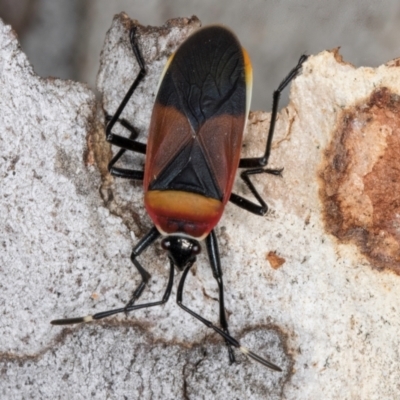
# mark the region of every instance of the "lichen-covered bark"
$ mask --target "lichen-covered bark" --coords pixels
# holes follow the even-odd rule
[[[0,246],[0,306],[2,310],[0,356],[0,392],[3,398],[166,398],[336,399],[395,398],[398,392],[399,360],[398,276],[388,269],[396,265],[398,239],[397,214],[398,149],[397,110],[400,91],[400,68],[397,61],[375,69],[354,67],[343,62],[337,52],[324,52],[309,59],[292,85],[290,105],[279,113],[270,166],[276,168],[284,167],[283,177],[260,176],[254,181],[271,208],[265,218],[257,217],[229,204],[217,229],[226,291],[226,306],[231,334],[259,354],[282,366],[283,373],[272,372],[238,354],[238,364],[229,366],[225,343],[174,304],[175,290],[165,306],[108,319],[98,323],[67,328],[50,327],[50,319],[88,314],[124,305],[140,279],[129,258],[132,247],[152,225],[142,206],[142,185],[109,177],[106,168],[113,151],[105,141],[103,111],[112,115],[138,71],[129,43],[128,31],[134,22],[123,14],[116,17],[106,38],[99,73],[100,104],[83,84],[36,77],[10,28],[0,24]],[[166,59],[185,37],[201,24],[196,18],[169,21],[163,28],[138,27],[148,74],[123,115],[139,130],[139,140],[145,141],[157,82]],[[184,300],[199,313],[217,324],[217,286],[205,255],[201,255],[188,279]],[[157,243],[140,257],[152,275],[142,301],[160,299],[166,286],[168,259]],[[242,154],[247,157],[260,154],[265,145],[269,116],[267,112],[251,113]],[[128,155],[121,164],[142,166],[144,157]],[[236,183],[235,192],[251,196],[241,182]],[[362,242],[356,234],[360,231],[372,234]],[[393,259],[381,257],[388,249]]]

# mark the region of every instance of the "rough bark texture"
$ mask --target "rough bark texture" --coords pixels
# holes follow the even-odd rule
[[[0,202],[0,304],[2,311],[0,355],[0,391],[2,398],[175,398],[332,399],[396,398],[399,390],[399,279],[399,224],[398,181],[400,67],[395,61],[384,67],[356,69],[342,61],[336,51],[324,52],[307,60],[302,73],[292,84],[290,105],[279,113],[270,167],[285,167],[283,177],[260,176],[254,181],[271,208],[266,218],[257,217],[229,204],[217,230],[226,290],[226,305],[232,335],[256,352],[281,366],[283,373],[272,372],[238,354],[238,363],[230,367],[225,346],[221,339],[179,308],[172,299],[165,306],[70,328],[50,327],[49,320],[66,316],[77,316],[122,306],[140,279],[129,258],[131,248],[152,225],[143,208],[141,184],[110,178],[105,167],[113,154],[104,138],[103,118],[93,94],[82,84],[54,79],[42,80],[35,75],[10,28],[0,24],[0,173],[1,179]],[[196,18],[172,20],[160,28],[138,27],[141,46],[149,72],[123,115],[140,131],[140,141],[145,139],[158,78],[169,55],[201,23]],[[139,70],[129,45],[129,30],[133,23],[125,14],[115,17],[103,48],[98,83],[103,108],[109,115],[113,113]],[[203,254],[188,278],[184,301],[210,320],[218,322],[217,286]],[[153,276],[142,301],[161,298],[166,283],[168,260],[157,243],[140,257]],[[259,155],[265,144],[269,113],[251,113],[243,150],[244,156]],[[142,166],[144,157],[127,156],[122,163]],[[238,181],[234,191],[248,194],[243,184]]]

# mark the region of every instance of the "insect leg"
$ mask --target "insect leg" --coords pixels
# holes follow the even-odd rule
[[[133,170],[116,167],[113,167],[123,155],[127,149],[123,148],[118,151],[118,152],[111,160],[108,165],[108,169],[111,174],[116,177],[127,178],[125,179],[143,180],[144,172],[143,170]],[[125,119],[118,119],[119,123],[128,130],[130,131],[130,135],[129,140],[135,140],[138,136],[139,132]],[[109,115],[106,115],[106,121],[110,121],[113,117]]]
[[[140,297],[151,276],[142,266],[136,258],[155,241],[160,236],[159,232],[154,226],[138,243],[133,249],[131,255],[131,260],[137,269],[141,276],[142,280],[138,287],[135,290],[129,302],[127,303],[126,308],[132,306],[136,300]]]
[[[206,239],[206,244],[213,275],[217,282],[219,291],[219,308],[220,324],[223,329],[225,333],[229,335],[228,323],[226,317],[224,302],[224,294],[222,274],[218,245],[216,235],[213,229]],[[235,358],[233,350],[231,344],[227,340],[226,343],[228,347],[229,358],[231,363],[235,363]]]
[[[267,139],[266,148],[263,156],[256,158],[242,158],[239,163],[239,168],[249,168],[241,173],[241,177],[258,202],[257,204],[246,199],[234,193],[231,194],[230,201],[236,205],[248,211],[258,215],[265,215],[268,210],[268,207],[251,181],[249,176],[263,173],[267,173],[280,176],[283,169],[270,169],[264,168],[268,163],[271,150],[273,136],[277,117],[279,101],[281,93],[286,87],[299,73],[304,62],[307,60],[308,56],[302,55],[297,64],[280,84],[277,90],[274,91],[273,98],[273,102],[270,126]]]
[[[281,176],[282,169],[277,170],[273,169],[268,169],[259,168],[255,169],[249,169],[241,172],[240,176],[243,180],[258,202],[258,204],[248,200],[241,196],[234,193],[231,193],[229,201],[238,206],[254,214],[262,216],[266,214],[268,210],[268,206],[267,205],[253,184],[250,179],[250,175],[258,174],[263,173],[267,173],[272,174],[277,176]]]
[[[121,114],[133,93],[146,74],[145,64],[137,42],[136,33],[136,26],[130,32],[130,39],[133,52],[140,67],[140,72],[129,89],[114,115],[112,116],[106,116],[106,120],[108,121],[106,129],[106,140],[112,144],[122,148],[113,158],[108,165],[109,172],[115,176],[131,179],[142,180],[143,178],[143,171],[137,171],[114,167],[114,165],[124,153],[127,149],[138,153],[145,154],[146,152],[146,145],[135,140],[137,138],[138,134],[135,128],[127,121],[119,118]],[[112,129],[117,121],[123,126],[131,132],[130,138],[128,138],[112,133]]]
[[[167,302],[170,296],[172,290],[174,275],[174,264],[170,260],[170,271],[166,290],[161,300],[160,301],[152,302],[141,304],[133,304],[132,299],[125,307],[121,308],[98,313],[92,316],[92,320],[96,320],[100,319],[119,313],[125,312],[125,313],[139,309],[151,307],[161,305]],[[88,320],[83,322],[89,322]]]
[[[232,346],[238,348],[242,353],[259,362],[265,366],[270,368],[276,371],[282,371],[279,367],[254,353],[245,347],[241,346],[241,344],[229,334],[223,330],[214,325],[209,321],[187,307],[182,304],[183,293],[183,289],[186,278],[189,271],[193,264],[192,261],[186,268],[183,272],[183,274],[179,283],[177,294],[177,303],[181,308],[187,312],[220,335]]]
[[[134,140],[138,138],[139,133],[135,127],[127,120],[123,118],[119,118],[118,121],[121,125],[131,133],[129,139]],[[105,118],[107,124],[112,120],[113,116],[106,113]]]
[[[51,321],[52,325],[62,325],[73,324],[91,321],[104,318],[119,313],[132,311],[136,309],[149,307],[165,303],[168,299],[171,292],[173,281],[173,265],[171,262],[171,270],[166,291],[161,301],[137,305],[133,304],[141,295],[150,277],[150,275],[141,265],[136,258],[160,236],[160,234],[154,226],[139,242],[132,251],[131,260],[141,275],[142,280],[141,282],[134,292],[132,298],[125,307],[106,311],[104,312],[97,313],[91,316],[80,317],[76,318],[70,318]]]
[[[126,149],[122,149],[118,151],[118,152],[111,160],[108,164],[108,170],[112,176],[115,176],[119,178],[132,179],[140,181],[142,181],[144,177],[144,171],[142,170],[134,170],[123,168],[117,167],[113,167],[122,156],[125,153]]]
[[[124,313],[143,308],[147,308],[163,304],[168,301],[172,289],[174,274],[174,266],[172,262],[170,264],[170,272],[166,290],[163,297],[160,301],[141,304],[128,306],[121,308],[109,310],[103,312],[97,313],[91,316],[80,317],[76,318],[71,318],[55,320],[51,321],[51,325],[65,325],[90,322],[114,315],[120,313]]]
[[[279,101],[281,93],[286,87],[299,73],[302,67],[302,64],[307,60],[308,56],[306,55],[302,55],[299,60],[297,65],[293,68],[279,86],[273,93],[273,102],[271,118],[269,130],[267,139],[266,148],[263,156],[256,158],[242,158],[239,163],[239,168],[254,168],[266,166],[268,162],[271,150],[272,142],[278,110]]]

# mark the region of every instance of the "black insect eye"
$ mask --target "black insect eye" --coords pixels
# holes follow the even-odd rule
[[[170,249],[171,245],[171,241],[168,239],[166,239],[161,242],[161,247],[165,250],[166,250]]]
[[[192,254],[197,255],[201,252],[201,246],[197,244],[193,246],[192,250]]]

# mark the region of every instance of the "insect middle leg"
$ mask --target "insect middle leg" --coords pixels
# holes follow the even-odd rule
[[[270,169],[264,168],[268,163],[270,155],[277,116],[280,96],[282,92],[287,86],[299,73],[302,67],[303,63],[307,60],[308,56],[302,55],[297,64],[289,73],[274,92],[273,97],[273,103],[271,117],[265,152],[262,157],[248,158],[242,158],[239,163],[239,168],[246,168],[246,170],[241,173],[241,177],[256,199],[257,203],[248,200],[234,193],[231,194],[230,201],[236,205],[258,215],[265,215],[268,210],[268,207],[250,179],[250,176],[263,173],[267,173],[280,176],[283,169]]]

